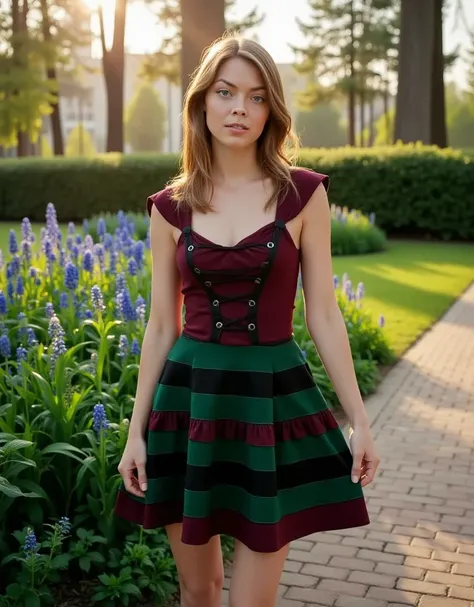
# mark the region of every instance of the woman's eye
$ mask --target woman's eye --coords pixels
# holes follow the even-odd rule
[[[225,97],[228,96],[226,95],[231,93],[228,90],[224,89],[221,89],[216,92],[219,94],[220,94]]]
[[[259,103],[261,103],[265,101],[263,97],[259,95],[255,96],[254,95],[254,100],[255,100]]]

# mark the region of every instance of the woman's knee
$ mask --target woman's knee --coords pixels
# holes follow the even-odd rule
[[[180,573],[180,579],[181,597],[183,607],[208,607],[215,604],[218,597],[221,595],[224,581],[224,576],[222,572],[218,571],[204,577],[200,578]]]

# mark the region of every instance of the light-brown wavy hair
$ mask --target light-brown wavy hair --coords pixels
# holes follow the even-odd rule
[[[260,71],[266,90],[270,109],[269,118],[257,143],[258,162],[262,171],[262,176],[271,179],[274,185],[273,192],[266,204],[266,210],[283,199],[289,189],[294,187],[291,175],[291,168],[298,149],[298,138],[292,133],[291,116],[286,106],[281,78],[277,67],[271,55],[257,42],[231,34],[226,34],[215,42],[205,51],[198,67],[194,73],[184,98],[183,119],[183,145],[180,172],[170,183],[171,197],[177,203],[177,207],[193,211],[206,212],[212,209],[211,202],[213,192],[212,171],[212,155],[211,134],[207,126],[204,111],[204,100],[209,87],[214,83],[221,65],[227,60],[234,57],[240,57],[253,63]]]

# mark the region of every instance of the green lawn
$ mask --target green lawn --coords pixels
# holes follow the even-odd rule
[[[343,273],[347,272],[354,286],[359,282],[364,282],[366,295],[364,299],[363,308],[378,318],[382,313],[386,321],[385,330],[397,355],[401,354],[408,347],[446,311],[452,303],[474,279],[474,246],[467,244],[431,243],[390,241],[389,250],[383,253],[333,258],[334,272],[341,277]],[[8,233],[11,228],[16,228],[17,238],[21,239],[20,224],[0,223],[0,249],[8,252]],[[39,238],[41,225],[34,225],[34,230]],[[63,226],[64,234],[68,227]]]
[[[376,254],[346,257],[333,259],[334,272],[340,276],[346,271],[355,286],[359,282],[364,282],[366,294],[363,305],[364,309],[378,317],[383,314],[386,320],[385,331],[394,350],[398,356],[441,316],[474,279],[474,246],[467,244],[400,242],[391,241],[387,252]]]

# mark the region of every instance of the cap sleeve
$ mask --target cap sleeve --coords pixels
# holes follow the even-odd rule
[[[292,177],[298,196],[294,191],[290,191],[280,210],[279,218],[286,222],[297,216],[304,208],[319,185],[322,184],[327,192],[329,189],[330,180],[327,175],[305,168],[298,168],[293,170]]]
[[[148,196],[147,201],[146,200],[148,214],[151,218],[152,207],[155,206],[160,213],[167,222],[176,227],[182,229],[182,224],[175,202],[171,199],[169,187]]]

